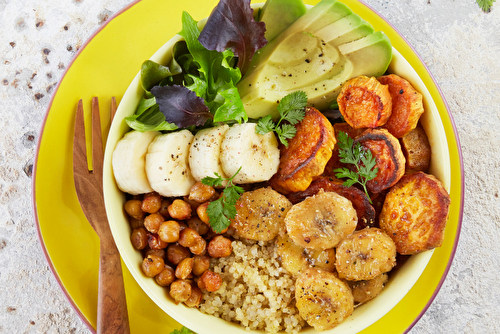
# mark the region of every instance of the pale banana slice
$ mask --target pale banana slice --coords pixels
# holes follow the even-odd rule
[[[189,194],[190,189],[196,181],[192,176],[188,162],[189,150],[193,137],[192,133],[188,130],[182,130],[182,131],[163,134],[156,137],[150,145],[146,157],[146,171],[147,177],[152,188],[161,195],[167,197],[185,196]]]
[[[222,146],[220,160],[225,174],[232,177],[238,170],[241,167],[240,171],[232,181],[240,184],[249,183],[260,182],[269,180],[278,170],[280,154],[278,147],[278,142],[273,132],[269,132],[264,135],[258,134],[254,131],[257,124],[253,123],[234,124],[226,133],[225,137],[222,142]]]
[[[211,128],[203,129],[197,132],[190,147],[189,154],[189,163],[191,170],[191,174],[196,181],[200,181],[207,176],[214,177],[216,172],[224,178],[229,178],[224,172],[220,160],[221,147],[222,141],[229,127],[229,126],[225,124],[220,126]]]
[[[112,165],[114,177],[119,188],[123,192],[135,195],[151,192],[153,191],[148,180],[145,169],[145,157],[150,143],[160,132],[155,131],[141,132],[133,130],[127,133],[120,139],[116,145],[112,155]]]

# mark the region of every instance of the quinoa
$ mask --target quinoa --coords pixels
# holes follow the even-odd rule
[[[286,270],[282,268],[275,250],[274,242],[269,243],[246,240],[236,240],[232,242],[233,252],[228,258],[211,258],[211,269],[222,277],[223,283],[217,292],[203,292],[203,300],[199,308],[201,312],[219,317],[227,321],[239,323],[247,330],[263,330],[268,333],[275,333],[283,330],[288,333],[297,333],[306,325],[305,321],[301,318],[295,305],[295,280]]]

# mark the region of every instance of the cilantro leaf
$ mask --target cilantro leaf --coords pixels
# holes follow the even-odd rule
[[[196,333],[187,328],[183,326],[180,330],[174,329],[176,330],[174,330],[169,334],[196,334]]]
[[[348,136],[347,133],[339,132],[338,137],[337,135],[339,150],[339,155],[341,162],[355,165],[356,172],[344,167],[335,169],[334,171],[337,178],[347,178],[342,185],[349,187],[357,183],[359,183],[363,188],[371,204],[372,202],[367,191],[366,184],[367,182],[373,179],[377,176],[378,168],[374,168],[376,164],[376,160],[371,151],[362,147],[360,143],[354,144],[353,139]]]
[[[216,233],[220,233],[230,225],[231,221],[236,215],[237,211],[235,206],[240,196],[245,190],[239,186],[235,186],[232,181],[242,168],[240,167],[236,173],[231,177],[227,179],[222,178],[222,176],[215,172],[216,177],[204,177],[201,181],[203,184],[213,186],[222,186],[224,181],[227,181],[226,186],[218,200],[210,202],[207,208],[207,212],[210,225]]]
[[[305,116],[305,108],[307,104],[307,96],[305,92],[301,91],[297,91],[283,97],[278,106],[278,110],[280,115],[280,118],[276,124],[273,121],[271,116],[269,115],[259,119],[256,128],[256,133],[263,135],[271,131],[275,131],[281,143],[287,147],[288,145],[288,139],[292,139],[296,134],[296,129],[294,125],[299,123]],[[285,120],[287,123],[280,125]]]
[[[487,13],[491,11],[491,8],[493,4],[496,0],[476,0],[476,2],[483,11],[483,12]]]

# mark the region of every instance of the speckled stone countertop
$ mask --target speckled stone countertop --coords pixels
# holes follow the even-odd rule
[[[500,70],[500,3],[495,3],[491,12],[484,14],[473,0],[365,0],[368,4],[390,21],[411,43],[430,69],[446,97],[461,140],[465,173],[465,199],[462,231],[456,255],[447,278],[433,303],[410,333],[500,333],[500,241]],[[90,333],[69,304],[49,268],[39,243],[31,206],[31,185],[33,162],[41,126],[53,91],[69,63],[83,43],[103,22],[130,2],[125,0],[0,0],[0,303],[0,333]]]

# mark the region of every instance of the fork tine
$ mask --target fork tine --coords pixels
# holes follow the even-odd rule
[[[93,96],[92,103],[92,157],[93,171],[102,171],[103,167],[103,148],[101,128],[101,124],[99,107],[98,98]]]
[[[74,162],[73,165],[75,174],[79,174],[88,173],[88,167],[86,151],[85,127],[84,122],[84,118],[83,103],[80,99],[77,106],[75,121],[75,133],[73,147],[73,158]]]

